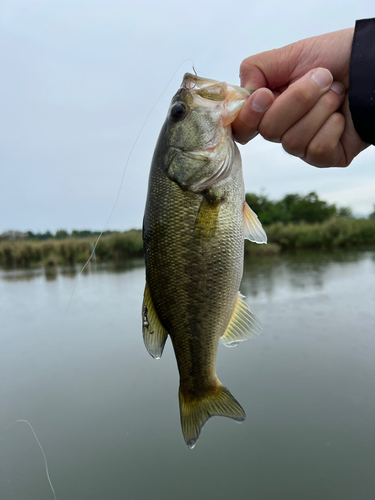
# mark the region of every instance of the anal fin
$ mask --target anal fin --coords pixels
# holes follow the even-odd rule
[[[250,208],[248,204],[244,200],[243,207],[243,216],[244,234],[244,238],[256,243],[261,244],[267,244],[267,236],[262,226],[262,225],[254,211]]]
[[[235,304],[230,321],[224,334],[220,339],[222,343],[228,347],[235,347],[240,343],[247,340],[260,333],[261,333],[262,329],[259,321],[255,315],[251,311],[240,292],[238,293]]]
[[[166,340],[168,336],[168,332],[165,330],[160,321],[154,306],[151,296],[150,290],[147,281],[146,283],[142,308],[143,337],[146,348],[150,355],[156,359],[160,358],[162,354]]]

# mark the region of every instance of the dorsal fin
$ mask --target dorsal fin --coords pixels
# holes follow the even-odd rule
[[[162,354],[166,340],[168,336],[168,332],[165,330],[160,321],[154,306],[151,296],[150,290],[147,282],[146,281],[142,310],[143,333],[143,337],[146,348],[152,357],[156,359],[160,358]]]
[[[256,243],[260,244],[267,243],[267,236],[257,216],[254,212],[244,200],[243,209],[244,238]]]
[[[230,321],[224,334],[220,339],[222,343],[228,347],[235,347],[240,343],[247,340],[260,333],[262,329],[259,321],[256,317],[250,310],[242,295],[238,291],[238,294]]]

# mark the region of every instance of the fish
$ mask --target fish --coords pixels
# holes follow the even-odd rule
[[[173,97],[156,145],[151,164],[143,225],[143,239],[146,273],[146,281],[142,309],[143,338],[147,351],[156,359],[161,357],[167,337],[171,338],[180,377],[179,400],[182,433],[189,448],[194,448],[204,424],[213,416],[223,416],[242,422],[245,418],[245,411],[216,375],[216,359],[219,341],[230,348],[260,333],[262,327],[239,291],[243,271],[244,239],[265,244],[267,237],[257,216],[246,203],[240,152],[232,137],[231,124],[250,94],[246,89],[218,81],[186,73],[179,89]]]

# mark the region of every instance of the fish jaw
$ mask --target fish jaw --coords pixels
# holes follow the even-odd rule
[[[212,101],[216,106],[221,108],[222,127],[226,127],[234,121],[242,107],[251,93],[251,92],[244,88],[210,79],[203,78],[189,73],[185,73],[181,87],[187,89],[196,99],[200,97],[208,101]],[[205,104],[207,107],[207,102]]]

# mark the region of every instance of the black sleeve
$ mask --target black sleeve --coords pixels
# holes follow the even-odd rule
[[[349,105],[354,125],[357,132],[364,142],[375,145],[375,19],[364,19],[356,22],[351,55],[350,68],[349,95]]]

